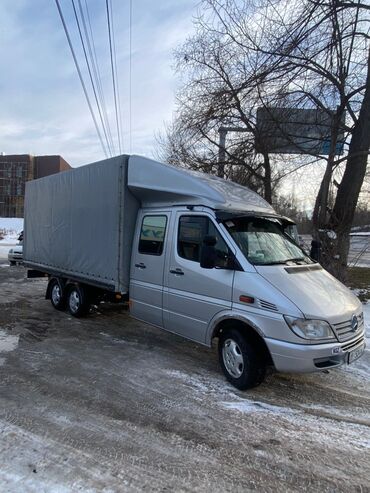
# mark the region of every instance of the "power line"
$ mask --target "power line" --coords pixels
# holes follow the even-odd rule
[[[111,21],[110,17],[109,0],[106,0],[106,6],[107,20],[108,28],[109,42],[110,56],[111,68],[113,88],[114,100],[115,111],[118,142],[119,150],[121,154],[121,136],[119,119],[118,112],[117,95],[116,80],[114,66],[112,39]]]
[[[72,2],[73,9],[77,26],[83,51],[89,75],[91,84],[93,91],[98,111],[103,130],[106,140],[108,150],[110,155],[113,156],[112,152],[106,129],[105,123],[103,118],[100,103],[97,94],[93,77],[90,66],[82,33],[76,9],[74,0],[71,0]]]
[[[93,32],[91,23],[89,10],[87,0],[84,1],[85,5],[87,20],[89,29],[87,29],[84,12],[82,7],[81,0],[78,0],[80,14],[83,26],[88,49],[89,53],[94,76],[102,110],[107,132],[111,149],[115,155],[115,149],[109,122],[104,94],[96,51]]]
[[[55,0],[57,7],[66,36],[74,61],[78,74],[85,96],[92,118],[100,141],[103,151],[106,157],[108,157],[107,151],[104,144],[97,122],[95,116],[85,84],[82,75],[72,43],[68,30],[60,5],[59,0]]]
[[[117,83],[117,92],[118,110],[119,122],[121,134],[121,140],[122,148],[124,148],[123,135],[123,131],[121,107],[120,94],[118,79],[117,63],[116,50],[115,36],[114,17],[113,13],[112,0],[109,0],[110,2],[111,19],[112,31],[112,38],[113,50],[114,64],[115,76]]]
[[[130,155],[132,152],[132,0],[130,0],[129,7],[129,149]]]

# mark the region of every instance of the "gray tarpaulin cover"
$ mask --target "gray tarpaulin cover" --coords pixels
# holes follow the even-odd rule
[[[130,261],[132,240],[139,203],[133,196],[127,187],[128,156],[120,156],[26,183],[25,206],[24,257],[26,265],[36,268],[44,268],[46,272],[62,273],[110,286],[117,291],[128,291]]]

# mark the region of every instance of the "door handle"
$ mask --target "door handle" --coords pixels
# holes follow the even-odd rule
[[[147,266],[143,263],[137,263],[139,264],[135,264],[135,268],[136,267],[140,269],[145,269],[146,267]]]
[[[184,275],[184,273],[181,269],[177,268],[178,269],[172,269],[171,268],[170,273],[177,275]]]

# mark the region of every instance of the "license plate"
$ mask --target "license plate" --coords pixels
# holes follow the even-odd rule
[[[365,348],[365,346],[364,344],[362,345],[356,349],[348,353],[348,364],[350,364],[356,360],[361,357],[364,352]]]

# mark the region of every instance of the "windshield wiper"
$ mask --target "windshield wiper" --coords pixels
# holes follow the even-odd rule
[[[298,258],[293,258],[284,260],[267,262],[262,263],[262,262],[259,263],[255,262],[254,265],[262,265],[260,266],[267,265],[281,265],[286,264],[290,262],[305,261],[303,262],[307,263],[304,257],[300,257]]]
[[[262,262],[254,262],[254,265],[264,266],[267,265],[273,265],[286,264],[288,260],[282,260],[280,261]]]

